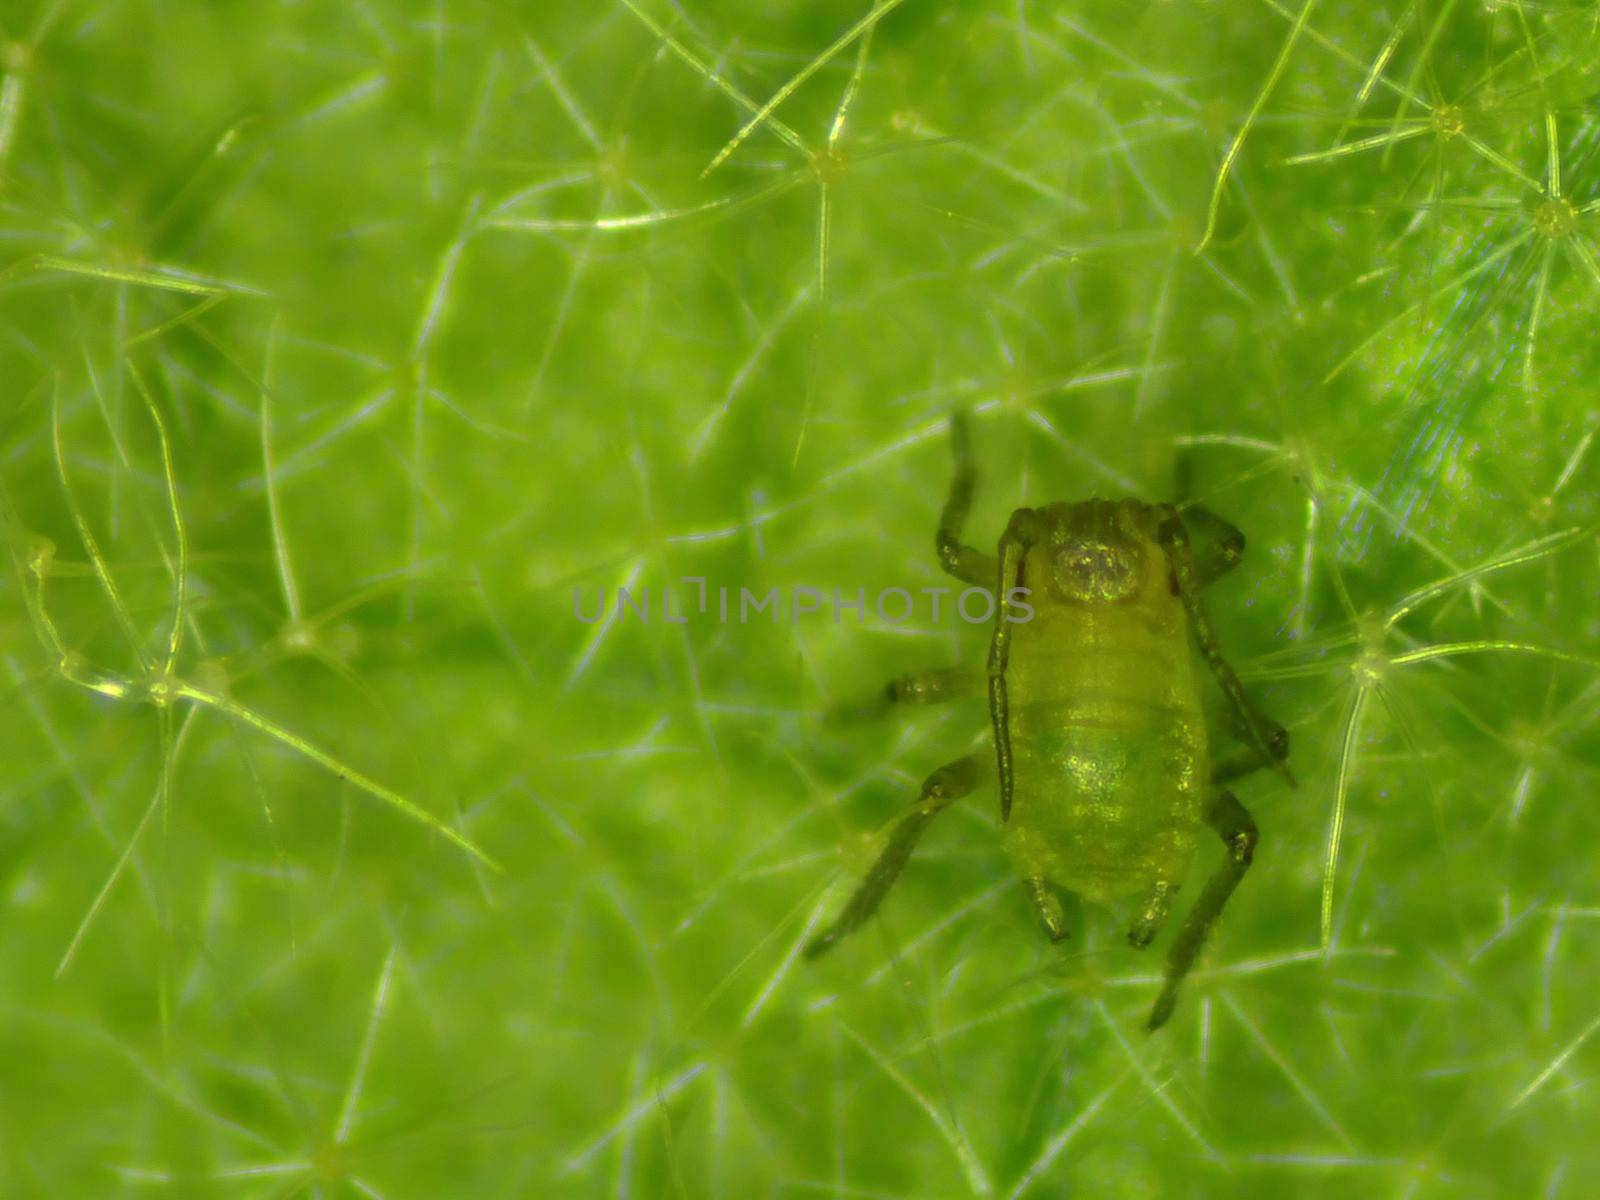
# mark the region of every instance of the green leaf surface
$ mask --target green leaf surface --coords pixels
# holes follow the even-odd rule
[[[607,0],[560,4],[8,0],[0,11],[0,1197],[358,1197],[1586,1197],[1599,1177],[1600,451],[1600,18],[1592,1],[1305,0]],[[982,666],[988,638],[933,555],[955,408],[970,411],[977,489],[968,535],[988,551],[1015,507],[1099,496],[1202,502],[1245,531],[1244,561],[1206,596],[1216,632],[1252,698],[1290,731],[1295,789],[1261,771],[1234,786],[1261,829],[1260,849],[1163,1030],[1143,1032],[1175,923],[1144,953],[1126,944],[1138,903],[1068,906],[1069,940],[1050,945],[1002,851],[993,778],[933,823],[879,914],[819,961],[803,959],[936,766],[989,745],[982,694],[881,714],[884,683],[921,667]],[[1176,910],[1224,851],[1209,842]]]

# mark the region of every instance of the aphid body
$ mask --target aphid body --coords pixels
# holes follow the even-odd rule
[[[998,600],[986,671],[1004,844],[1052,941],[1068,936],[1060,888],[1103,903],[1142,891],[1145,897],[1127,937],[1139,949],[1155,938],[1191,865],[1202,831],[1214,831],[1227,848],[1168,951],[1165,981],[1146,1026],[1163,1025],[1210,929],[1252,861],[1258,835],[1253,819],[1223,783],[1263,766],[1274,766],[1289,783],[1287,732],[1255,709],[1222,653],[1200,597],[1202,588],[1240,563],[1244,541],[1238,530],[1202,507],[1096,499],[1015,510],[992,555],[960,540],[975,485],[963,415],[951,420],[956,471],[937,531],[936,549],[945,571],[971,585],[993,587]],[[980,756],[969,753],[927,776],[916,806],[896,824],[880,856],[836,920],[805,947],[808,958],[824,952],[874,914],[926,827],[945,808],[977,787],[982,773]],[[904,675],[886,688],[889,703],[932,703],[968,694],[972,673],[947,668]],[[1241,754],[1211,763],[1195,650],[1218,686]],[[1198,549],[1190,544],[1189,525],[1208,535]]]
[[[1187,618],[1166,555],[1156,540],[1155,509],[1136,500],[1092,500],[1035,509],[1041,535],[1021,559],[1019,573],[1034,615],[1011,626],[1007,680],[1013,793],[1002,837],[1022,877],[1044,880],[1095,901],[1111,901],[1162,882],[1175,889],[1188,870],[1201,829],[1208,773],[1206,728],[1192,661]]]

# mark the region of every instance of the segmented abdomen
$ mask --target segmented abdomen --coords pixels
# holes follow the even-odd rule
[[[1069,701],[1044,701],[1013,707],[1010,721],[1013,770],[1013,803],[1005,837],[1021,872],[1041,876],[1092,899],[1106,900],[1143,888],[1158,879],[1180,879],[1187,865],[1199,826],[1207,766],[1205,728],[1197,706],[1174,706],[1091,693]]]

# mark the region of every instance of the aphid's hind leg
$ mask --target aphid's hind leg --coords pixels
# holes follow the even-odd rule
[[[1159,932],[1168,916],[1172,902],[1178,890],[1178,884],[1161,879],[1153,885],[1141,912],[1128,933],[1128,941],[1134,948],[1145,949]]]
[[[1167,554],[1179,594],[1193,629],[1198,647],[1232,709],[1232,718],[1242,738],[1260,761],[1273,764],[1291,787],[1298,786],[1284,760],[1287,750],[1287,735],[1282,726],[1263,717],[1251,703],[1234,671],[1223,656],[1219,641],[1204,609],[1198,565],[1183,521],[1174,506],[1164,505],[1158,510],[1161,518],[1156,537]]]
[[[1052,943],[1061,941],[1069,936],[1064,908],[1060,899],[1042,876],[1031,876],[1024,880],[1032,902]]]
[[[819,956],[870,918],[877,909],[903,869],[922,833],[937,815],[956,800],[970,793],[979,780],[978,756],[970,755],[939,767],[923,783],[916,807],[896,825],[885,848],[834,923],[804,946],[803,955],[809,959]]]
[[[995,558],[960,541],[975,489],[976,477],[971,454],[967,413],[957,409],[949,419],[955,470],[936,533],[936,552],[942,567],[947,573],[973,586],[986,587],[993,581],[996,569]]]
[[[1164,985],[1145,1025],[1152,1032],[1165,1024],[1173,1011],[1179,987],[1191,969],[1214,923],[1251,864],[1259,834],[1253,819],[1231,792],[1224,789],[1214,795],[1205,814],[1206,821],[1219,834],[1227,848],[1223,862],[1212,875],[1168,952]]]

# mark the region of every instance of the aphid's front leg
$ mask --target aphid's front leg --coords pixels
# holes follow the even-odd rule
[[[1145,949],[1159,932],[1169,913],[1172,902],[1178,890],[1178,884],[1160,879],[1152,887],[1139,916],[1129,931],[1128,940],[1134,948]]]
[[[1214,923],[1251,864],[1260,833],[1251,817],[1230,791],[1220,790],[1213,797],[1205,814],[1206,821],[1219,834],[1227,848],[1224,860],[1210,878],[1169,951],[1163,988],[1152,1009],[1146,1027],[1150,1032],[1160,1028],[1172,1014],[1180,984],[1191,969]]]
[[[834,923],[805,946],[803,954],[807,959],[819,956],[871,917],[903,869],[922,833],[935,817],[953,802],[971,792],[980,778],[977,756],[967,756],[937,768],[923,783],[916,807],[896,825],[885,848]]]
[[[1242,561],[1246,538],[1241,530],[1203,505],[1197,503],[1183,507],[1183,520],[1199,534],[1201,541],[1195,552],[1197,576],[1201,586],[1207,586],[1233,569]]]
[[[949,419],[955,470],[936,534],[936,551],[942,567],[949,574],[973,586],[986,587],[994,577],[995,565],[993,557],[963,543],[961,537],[975,489],[976,476],[970,449],[967,414],[958,409]]]
[[[1237,676],[1222,654],[1220,644],[1204,608],[1199,571],[1183,521],[1174,507],[1166,505],[1161,508],[1162,519],[1157,532],[1157,539],[1167,554],[1179,594],[1193,629],[1198,647],[1233,710],[1233,717],[1245,741],[1261,761],[1272,763],[1292,788],[1298,785],[1282,757],[1287,753],[1287,736],[1281,725],[1268,721],[1254,708]],[[1274,744],[1281,748],[1282,753],[1275,753]]]
[[[1038,539],[1038,515],[1033,509],[1022,508],[1015,511],[999,543],[995,624],[987,664],[991,720],[996,747],[1002,823],[1009,818],[1013,789],[1012,751],[1009,728],[1009,705],[1006,680],[1012,625],[1010,618],[1012,589],[1021,587],[1021,568],[1029,547]]]

